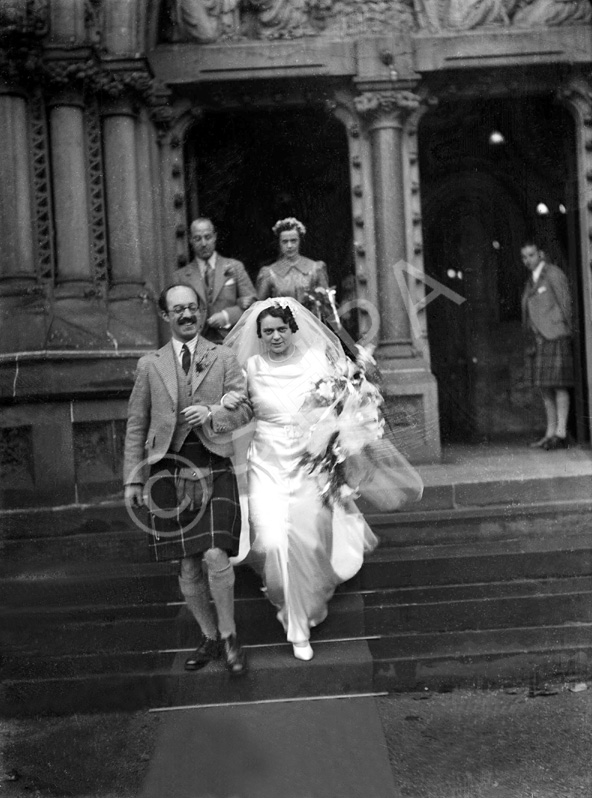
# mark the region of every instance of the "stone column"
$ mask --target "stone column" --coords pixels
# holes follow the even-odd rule
[[[110,307],[108,336],[117,347],[152,347],[158,344],[157,314],[147,289],[142,260],[142,228],[140,224],[139,180],[136,115],[130,99],[124,95],[106,104],[103,119],[104,156],[111,283],[108,296]]]
[[[414,461],[432,461],[440,459],[440,441],[436,382],[423,355],[420,342],[414,339],[410,313],[414,312],[404,264],[411,264],[412,254],[407,251],[409,236],[406,210],[411,202],[410,186],[406,185],[403,140],[406,118],[419,106],[420,98],[409,90],[386,89],[366,92],[355,98],[355,108],[365,122],[371,148],[376,262],[376,276],[380,325],[379,341],[376,356],[383,375],[386,404],[385,412],[389,426],[398,446]]]
[[[0,240],[2,244],[2,256],[0,260],[0,293],[22,291],[35,277],[33,208],[29,156],[30,147],[27,123],[27,108],[25,99],[16,90],[5,84],[0,83],[0,140],[2,144],[0,155]]]
[[[576,196],[572,200],[575,207],[567,207],[573,231],[579,231],[579,252],[581,267],[580,275],[581,285],[581,335],[586,344],[584,358],[581,357],[579,347],[575,346],[576,369],[585,373],[588,387],[587,398],[579,396],[577,391],[575,398],[578,429],[578,438],[584,439],[592,437],[592,350],[591,343],[592,339],[592,74],[585,75],[575,72],[557,91],[558,98],[572,113],[575,123],[576,170],[577,176]]]
[[[45,336],[45,328],[42,296],[36,296],[41,290],[36,271],[36,230],[34,222],[34,203],[29,154],[31,147],[28,126],[28,111],[26,101],[16,88],[3,84],[0,80],[0,139],[2,146],[0,153],[0,296],[0,353],[12,353],[40,348]]]
[[[382,92],[368,92],[356,98],[356,107],[359,113],[367,119],[371,144],[376,246],[378,293],[381,329],[377,354],[381,361],[413,356],[410,320],[405,298],[402,291],[402,274],[398,279],[393,267],[398,263],[407,259],[402,153],[402,130],[405,116],[419,105],[419,98],[407,91],[386,91]]]
[[[139,118],[137,126],[138,178],[138,195],[141,259],[143,266],[144,279],[153,292],[157,292],[163,287],[162,266],[162,258],[159,234],[160,227],[157,222],[156,211],[161,202],[158,170],[155,165],[157,157],[154,129],[147,113],[145,111]]]
[[[87,10],[87,0],[52,0],[49,4],[50,24],[50,40],[54,43],[65,43],[70,44],[83,42],[86,37],[85,17]]]
[[[49,116],[54,198],[54,211],[57,258],[57,296],[85,296],[92,284],[91,249],[86,154],[83,108],[82,96],[74,91],[56,93],[49,102]]]
[[[131,103],[126,100],[110,102],[104,111],[103,130],[106,192],[107,200],[112,290],[119,294],[127,289],[129,296],[138,291],[137,287],[143,284],[141,256],[138,192],[138,176],[136,142],[135,116]]]

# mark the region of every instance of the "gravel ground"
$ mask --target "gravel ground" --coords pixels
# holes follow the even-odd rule
[[[147,713],[119,713],[0,721],[0,795],[4,798],[96,798],[134,798],[139,794],[157,737],[159,716]]]
[[[553,685],[531,699],[525,689],[509,691],[458,691],[442,694],[394,695],[377,701],[387,741],[389,756],[396,783],[402,795],[417,798],[590,798],[592,794],[592,690],[571,693],[567,685]]]
[[[382,721],[395,780],[400,796],[415,798],[590,798],[592,794],[592,689],[573,693],[564,685],[555,685],[532,699],[524,688],[511,691],[456,691],[444,694],[403,694],[377,699],[377,707]],[[0,721],[0,795],[6,798],[133,798],[139,795],[158,735],[159,715],[146,713],[115,714]]]

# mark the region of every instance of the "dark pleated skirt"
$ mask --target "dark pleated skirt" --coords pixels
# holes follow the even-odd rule
[[[237,483],[231,461],[211,452],[193,435],[183,446],[177,455],[165,458],[152,467],[149,481],[151,510],[148,515],[149,542],[152,558],[157,561],[170,560],[201,554],[212,547],[223,549],[231,556],[238,553],[241,524],[241,514]],[[206,490],[202,501],[191,506],[186,500],[180,502],[178,492],[178,471],[180,466],[186,467],[188,461],[202,477],[199,482]]]
[[[538,335],[534,337],[534,345],[532,350],[526,357],[526,377],[532,386],[542,388],[568,388],[574,385],[572,341],[572,337],[563,337],[552,340],[548,340]]]

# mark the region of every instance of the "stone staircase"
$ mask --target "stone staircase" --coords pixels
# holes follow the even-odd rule
[[[8,717],[43,712],[62,713],[266,700],[398,690],[447,689],[462,685],[532,684],[555,676],[584,678],[592,673],[592,536],[590,532],[592,470],[587,452],[560,453],[565,460],[545,461],[560,473],[537,473],[533,459],[520,478],[508,467],[499,474],[470,469],[470,481],[461,482],[452,465],[444,470],[431,466],[423,469],[427,488],[422,502],[404,513],[370,516],[381,543],[357,577],[339,588],[326,622],[313,632],[315,659],[308,664],[295,660],[254,573],[242,566],[237,569],[237,621],[252,667],[245,679],[231,680],[219,661],[191,675],[182,669],[186,652],[194,647],[194,626],[180,600],[173,565],[136,562],[144,543],[118,502],[55,511],[9,512],[3,519],[2,613],[3,643],[1,712]]]

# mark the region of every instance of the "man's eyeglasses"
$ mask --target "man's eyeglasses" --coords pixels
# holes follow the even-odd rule
[[[193,314],[197,313],[199,309],[198,305],[194,303],[182,306],[178,305],[175,306],[167,312],[173,314],[176,316],[181,316],[184,312],[186,310]]]

